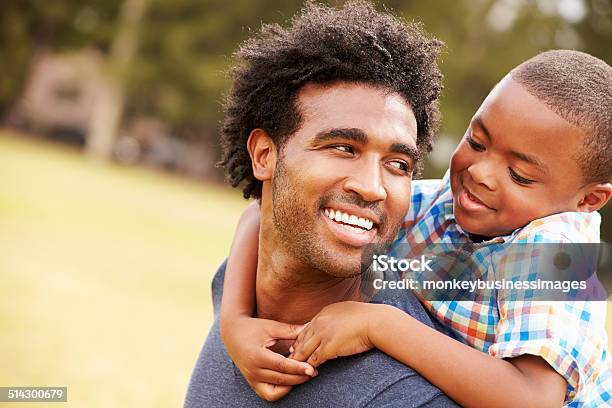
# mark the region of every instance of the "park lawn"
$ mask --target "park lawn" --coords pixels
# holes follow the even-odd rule
[[[194,182],[147,170],[94,163],[72,149],[45,143],[4,131],[0,133],[0,353],[0,386],[68,386],[69,406],[83,407],[135,406],[160,407],[181,406],[193,364],[212,321],[210,283],[215,269],[228,250],[236,220],[246,203],[235,190]],[[607,333],[612,329],[612,309],[608,306]],[[7,407],[25,407],[21,404],[2,404]]]
[[[68,386],[68,407],[173,407],[182,405],[190,374],[213,318],[210,285],[214,271],[228,250],[236,220],[246,204],[238,192],[217,186],[189,181],[147,170],[91,162],[75,150],[0,131],[0,386]]]

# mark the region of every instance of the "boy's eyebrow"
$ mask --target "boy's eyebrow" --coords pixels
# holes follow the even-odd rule
[[[335,129],[325,130],[317,133],[314,138],[314,142],[323,142],[338,138],[348,139],[363,145],[367,144],[368,140],[367,134],[360,129],[356,128],[333,128]],[[418,149],[409,145],[402,143],[396,143],[391,144],[390,150],[391,152],[403,154],[409,157],[416,162],[419,160],[420,156]]]
[[[492,139],[491,136],[491,135],[488,129],[485,125],[480,116],[475,116],[473,120],[481,129],[489,141],[490,143]]]
[[[543,162],[536,157],[530,154],[513,151],[510,151],[511,154],[519,159],[536,166],[542,169],[542,171],[547,172],[548,168]],[[474,121],[480,128],[490,142],[492,141],[491,133],[485,125],[480,116],[475,116]]]
[[[514,156],[524,161],[534,165],[542,169],[542,171],[547,172],[549,168],[536,157],[528,154],[514,151],[509,152]]]

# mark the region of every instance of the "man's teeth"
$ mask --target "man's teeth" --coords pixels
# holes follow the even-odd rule
[[[352,215],[347,214],[337,210],[326,208],[324,211],[326,216],[332,220],[346,224],[351,224],[349,225],[344,226],[354,232],[363,232],[364,229],[370,231],[373,226],[373,222],[370,220]]]

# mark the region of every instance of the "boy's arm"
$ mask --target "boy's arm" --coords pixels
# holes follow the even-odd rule
[[[291,390],[291,386],[305,382],[317,372],[309,364],[289,359],[268,349],[281,339],[295,339],[302,327],[268,320],[252,318],[255,305],[255,286],[257,266],[260,213],[258,202],[252,202],[243,213],[238,223],[226,267],[220,317],[220,332],[228,353],[254,391],[262,398],[271,401],[281,398]]]
[[[399,309],[389,305],[371,304],[356,302],[341,302],[326,307],[314,318],[303,331],[294,345],[293,357],[316,366],[331,358],[358,353],[374,347],[411,367],[461,405],[468,407],[562,407],[567,386],[564,378],[538,356],[525,355],[508,360],[498,359],[461,343],[420,322]]]
[[[258,255],[258,250],[260,215],[258,203],[254,200],[245,210],[239,219],[227,263],[225,275],[221,308],[221,330],[223,335],[224,327],[223,322],[240,315],[252,316],[255,308],[255,285]]]
[[[370,332],[374,346],[389,355],[410,366],[460,404],[467,407],[562,407],[567,385],[565,379],[560,375],[542,358],[534,355],[525,355],[508,360],[499,359],[472,348],[453,339],[418,321],[395,307],[384,305],[375,305],[387,309],[377,313]]]

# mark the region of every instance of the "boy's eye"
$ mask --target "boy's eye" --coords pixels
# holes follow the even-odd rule
[[[535,182],[535,180],[533,180],[527,179],[517,174],[512,168],[508,168],[511,178],[517,183],[523,185],[527,185],[531,184]]]
[[[476,151],[481,152],[485,150],[485,146],[477,142],[469,135],[466,138],[467,141],[471,148],[475,150]]]

